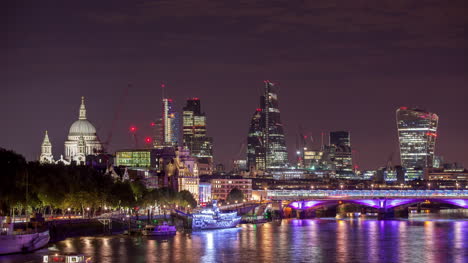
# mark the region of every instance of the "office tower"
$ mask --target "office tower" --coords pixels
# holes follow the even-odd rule
[[[164,127],[162,118],[160,118],[155,121],[151,123],[151,125],[153,129],[153,146],[154,148],[158,148],[160,149],[164,147]]]
[[[337,131],[333,132],[330,132],[329,143],[330,145],[334,145],[342,147],[351,147],[350,138],[350,133],[346,131]]]
[[[265,121],[264,138],[266,154],[266,169],[283,168],[288,165],[288,157],[283,128],[280,118],[280,114],[278,100],[277,89],[274,84],[268,81],[265,81],[265,93],[262,99],[264,101],[261,113],[264,115]]]
[[[255,112],[252,117],[249,130],[247,141],[247,168],[252,171],[253,170],[265,170],[265,149],[263,141],[264,135],[264,125],[262,116],[261,111],[263,110],[259,108]]]
[[[173,99],[163,98],[163,112],[162,116],[163,126],[164,144],[165,146],[169,146],[176,147],[178,144],[178,132],[177,117],[176,112],[173,105]]]
[[[352,154],[350,137],[350,133],[347,131],[336,131],[330,132],[329,139],[329,153],[330,159],[334,166],[334,169],[339,173],[350,173],[353,171],[352,160]]]
[[[433,166],[435,145],[437,136],[438,116],[435,114],[417,108],[410,109],[406,107],[402,107],[396,110],[396,117],[400,149],[400,155],[401,165],[409,171],[407,172],[411,174],[411,170],[421,170],[424,168],[429,168]]]
[[[184,145],[189,149],[192,156],[199,158],[206,158],[213,159],[212,150],[212,138],[207,136],[206,115],[201,112],[201,104],[199,98],[191,98],[193,99],[188,99],[186,105],[183,109],[183,141]]]
[[[274,84],[268,81],[265,81],[265,90],[260,99],[260,107],[254,114],[251,121],[248,138],[248,164],[250,169],[254,164],[257,170],[284,168],[288,166],[288,159],[284,133],[280,117],[280,113],[278,103],[277,89]]]

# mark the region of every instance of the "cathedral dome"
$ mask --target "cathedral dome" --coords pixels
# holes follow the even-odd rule
[[[77,136],[81,135],[86,136],[95,136],[96,134],[96,130],[95,128],[88,120],[84,119],[79,119],[72,124],[69,131],[69,136]]]
[[[86,110],[84,102],[84,97],[82,97],[82,100],[79,112],[79,116],[78,120],[74,122],[71,126],[69,130],[69,140],[78,140],[80,136],[84,136],[86,140],[87,139],[95,139],[97,135],[96,134],[96,129],[93,124],[92,124],[87,120],[86,115]]]

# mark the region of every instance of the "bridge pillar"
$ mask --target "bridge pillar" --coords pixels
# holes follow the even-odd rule
[[[392,219],[395,218],[395,213],[393,209],[381,208],[379,208],[378,211],[378,220]]]

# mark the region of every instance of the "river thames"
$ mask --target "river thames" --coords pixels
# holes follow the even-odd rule
[[[417,218],[379,221],[370,219],[352,219],[338,220],[333,218],[313,219],[291,219],[256,225],[242,225],[234,229],[204,231],[187,233],[179,232],[172,238],[129,237],[122,235],[70,238],[64,240],[31,254],[21,255],[12,255],[0,257],[0,262],[42,262],[42,255],[57,253],[77,253],[91,256],[94,262],[424,262],[429,263],[452,262],[461,263],[468,262],[468,219],[436,219],[429,217],[419,217]]]

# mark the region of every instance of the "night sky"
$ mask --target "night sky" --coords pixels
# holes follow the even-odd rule
[[[146,135],[150,135],[150,124],[161,112],[161,82],[166,83],[168,96],[173,98],[180,112],[188,97],[199,97],[207,115],[209,136],[214,137],[215,161],[227,164],[234,159],[245,158],[245,148],[241,151],[241,145],[245,144],[251,116],[257,107],[265,78],[280,85],[279,102],[289,150],[292,158],[299,126],[316,140],[314,146],[319,147],[320,133],[335,130],[350,130],[356,161],[360,168],[373,169],[385,165],[392,152],[395,165],[400,163],[394,110],[401,106],[418,107],[437,113],[440,119],[436,154],[468,166],[468,6],[465,1],[399,1],[274,1],[168,0],[164,1],[52,1],[14,1],[2,2],[1,14],[2,20],[1,62],[0,147],[13,149],[31,160],[38,158],[45,129],[49,131],[55,159],[62,154],[69,127],[77,119],[81,95],[85,96],[89,119],[96,127],[101,140],[105,142],[114,125],[110,150],[133,147],[128,128],[132,125],[139,127],[140,145]],[[129,82],[133,85],[126,96],[122,95]],[[117,121],[112,124],[116,110],[122,112]]]

